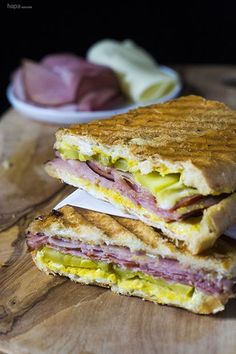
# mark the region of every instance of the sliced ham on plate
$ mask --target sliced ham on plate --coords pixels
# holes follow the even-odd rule
[[[76,93],[77,84],[71,74],[66,83],[61,75],[41,65],[29,60],[24,60],[23,65],[24,84],[27,95],[31,101],[41,105],[57,105],[71,103],[75,99]]]
[[[32,103],[46,108],[53,107],[71,111],[84,111],[103,110],[121,106],[125,101],[124,97],[121,92],[117,77],[111,69],[107,67],[90,63],[84,59],[72,54],[57,54],[47,56],[39,63],[26,59],[22,60],[22,67],[16,71],[12,77],[13,87],[13,91],[16,97],[26,102]]]

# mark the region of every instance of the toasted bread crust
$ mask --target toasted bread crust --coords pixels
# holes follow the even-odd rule
[[[175,225],[184,225],[184,221],[178,221],[174,223],[168,223],[163,220],[157,221],[151,217],[155,214],[141,209],[134,204],[132,204],[132,208],[128,208],[121,202],[114,200],[112,196],[105,196],[104,191],[98,188],[96,190],[88,185],[88,183],[83,184],[74,180],[71,184],[71,176],[66,172],[52,166],[48,164],[47,171],[51,176],[61,179],[67,183],[85,190],[95,197],[101,199],[109,201],[117,207],[122,209],[126,209],[129,213],[134,215],[139,218],[143,222],[159,229],[174,242],[183,242],[187,249],[194,255],[198,254],[212,247],[218,238],[231,226],[236,223],[236,215],[235,211],[236,205],[236,193],[234,193],[217,204],[204,210],[199,229],[193,231],[189,228],[187,234],[179,233],[177,229],[172,226]]]
[[[206,252],[202,255],[194,256],[184,248],[178,248],[171,243],[162,233],[138,220],[134,220],[118,217],[108,215],[89,210],[69,206],[65,206],[57,211],[53,211],[48,215],[37,218],[30,224],[28,231],[33,234],[42,232],[49,236],[61,235],[63,237],[80,240],[87,243],[99,245],[107,244],[127,247],[133,251],[143,250],[150,254],[157,255],[163,257],[176,259],[181,263],[194,269],[207,269],[210,271],[215,271],[227,277],[232,277],[236,275],[236,242],[224,238],[217,241],[214,247]]]
[[[160,299],[160,301],[156,301],[151,297],[143,291],[138,290],[132,291],[128,291],[121,287],[114,284],[106,279],[98,279],[96,280],[86,279],[86,277],[79,277],[73,274],[64,273],[63,271],[56,272],[51,270],[37,260],[35,256],[35,252],[32,252],[32,256],[35,263],[38,268],[39,269],[47,274],[59,275],[68,277],[71,280],[82,284],[89,285],[94,285],[102,287],[109,288],[115,293],[124,295],[129,296],[135,296],[140,297],[144,300],[147,300],[164,305],[169,305],[183,308],[197,314],[214,314],[220,311],[224,310],[224,305],[228,302],[229,297],[225,295],[212,295],[204,293],[196,289],[192,298],[185,302],[179,302],[176,300],[172,300],[165,298]]]
[[[161,104],[138,108],[127,113],[115,116],[110,119],[94,121],[83,125],[76,125],[69,128],[58,129],[56,148],[64,139],[71,140],[81,148],[84,143],[87,150],[98,147],[112,156],[117,156],[141,162],[148,161],[150,171],[163,165],[173,172],[181,172],[185,185],[196,187],[202,195],[236,191],[236,111],[232,110],[222,103],[214,101],[210,101],[198,96],[186,96]]]

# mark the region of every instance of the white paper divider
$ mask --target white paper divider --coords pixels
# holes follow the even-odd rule
[[[97,199],[92,196],[83,190],[78,189],[68,196],[57,205],[53,209],[58,209],[64,206],[65,205],[69,205],[86,209],[88,209],[99,212],[117,216],[133,219],[137,219],[136,217],[122,211],[118,209],[108,202]]]
[[[108,202],[97,199],[92,196],[83,190],[78,189],[68,196],[57,205],[53,209],[58,209],[64,206],[65,205],[69,205],[86,209],[88,209],[99,212],[117,216],[133,219],[137,219],[136,217],[122,211],[118,209]],[[236,239],[236,225],[234,225],[228,229],[224,234],[225,235],[231,238]]]

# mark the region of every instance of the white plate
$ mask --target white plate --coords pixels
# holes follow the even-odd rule
[[[24,102],[15,97],[13,93],[12,87],[10,84],[7,89],[7,97],[9,101],[15,109],[24,115],[32,119],[37,120],[59,124],[85,123],[90,121],[94,119],[101,119],[109,117],[113,115],[122,113],[126,112],[131,109],[139,106],[143,106],[155,103],[165,102],[178,96],[182,88],[181,80],[177,72],[170,68],[165,66],[161,66],[160,68],[162,72],[168,74],[168,75],[177,79],[177,84],[169,94],[157,100],[147,101],[144,103],[140,103],[125,105],[117,109],[101,111],[83,112],[68,111],[50,108],[45,108],[35,105]]]

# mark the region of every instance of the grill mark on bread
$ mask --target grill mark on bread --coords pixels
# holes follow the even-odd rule
[[[120,235],[129,233],[130,235],[128,236],[133,236],[133,233],[131,232],[126,228],[117,220],[113,217],[109,215],[98,213],[84,209],[81,209],[81,213],[84,218],[92,225],[96,227],[100,230],[110,238],[116,238],[116,234],[121,234]]]
[[[114,219],[131,232],[134,236],[138,238],[147,245],[148,245],[154,248],[158,246],[157,235],[157,231],[156,231],[151,227],[145,224],[140,221],[129,219],[122,218],[118,217],[113,217],[113,219]]]
[[[172,131],[168,131],[168,128],[172,128],[174,132],[183,133],[187,135],[187,136],[195,133],[199,134],[200,131],[203,136],[208,136],[213,135],[214,137],[220,133],[222,136],[224,132],[228,132],[234,134],[236,127],[236,122],[231,124],[224,124],[219,121],[216,128],[211,122],[204,121],[199,123],[193,122],[186,122],[184,121],[177,125],[176,121],[172,121],[168,120],[167,122],[158,122],[153,125],[144,122],[141,124],[147,124],[140,127],[139,123],[135,125],[124,126],[120,124],[111,125],[101,127],[97,127],[96,125],[90,127],[82,130],[85,136],[89,132],[91,132],[92,136],[99,136],[102,132],[105,136],[110,132],[116,132],[127,135],[134,136],[134,132],[138,132],[143,133],[143,132],[152,134],[158,136],[162,135],[163,132],[168,132],[168,135],[172,133]],[[69,133],[74,134],[81,133],[80,131],[76,132],[77,131],[72,127]],[[190,128],[193,130],[191,132],[185,128]],[[202,125],[204,122],[204,130]],[[105,127],[107,131],[103,131]],[[157,130],[161,127],[161,131]],[[158,128],[156,131],[153,129]],[[122,133],[120,130],[122,127]]]
[[[152,143],[148,141],[149,138],[157,138],[162,136],[166,136],[170,140],[177,137],[181,138],[181,134],[184,134],[184,137],[188,142],[190,137],[197,137],[201,139],[209,139],[215,142],[221,137],[225,137],[227,133],[228,138],[232,139],[232,141],[236,142],[235,134],[235,130],[233,130],[231,126],[228,130],[226,129],[220,130],[215,132],[210,129],[206,134],[206,132],[202,132],[198,130],[192,130],[192,128],[187,126],[191,131],[186,132],[183,128],[186,128],[186,125],[182,127],[175,128],[168,124],[165,128],[159,131],[159,127],[154,127],[158,130],[154,132],[153,130],[143,126],[143,129],[139,129],[130,131],[121,130],[117,127],[113,129],[109,129],[104,136],[109,138],[111,133],[116,133],[116,137],[127,138],[132,139],[137,136],[141,137],[145,140],[146,138],[148,144]],[[98,130],[95,132],[93,132],[92,137],[100,137],[101,132]],[[205,126],[206,130],[208,128]],[[184,141],[183,135],[182,138]]]
[[[212,114],[205,114],[203,110],[200,116],[200,112],[194,112],[194,116],[192,117],[187,116],[187,120],[185,115],[179,116],[178,112],[174,113],[162,114],[154,115],[149,112],[145,113],[148,115],[148,121],[145,117],[145,123],[149,126],[155,126],[158,122],[159,124],[164,123],[168,120],[169,121],[174,123],[178,123],[178,124],[187,122],[191,124],[192,123],[199,125],[203,122],[207,124],[211,124],[213,127],[213,123],[225,125],[229,122],[235,126],[235,115],[234,113],[230,115],[222,113],[219,118],[220,111],[215,118]],[[139,114],[134,119],[119,118],[119,116],[115,117],[117,124],[127,125],[126,126],[130,125],[133,127],[138,126],[137,121],[143,121],[143,114]],[[112,126],[112,118],[105,121],[103,125],[99,124],[95,121],[88,123],[86,127],[90,128],[96,125],[99,129],[103,126]],[[79,125],[75,126],[74,125],[74,129],[78,129]],[[198,121],[195,119],[198,118]],[[202,117],[203,114],[205,115]]]
[[[121,125],[124,129],[130,126],[135,127],[140,127],[140,123],[145,123],[146,126],[151,127],[155,127],[156,125],[160,125],[164,124],[168,121],[177,125],[178,126],[184,123],[194,124],[196,126],[201,126],[201,123],[208,124],[215,128],[220,125],[224,125],[227,127],[229,123],[235,125],[235,112],[231,116],[227,115],[224,116],[218,112],[216,117],[209,115],[205,115],[202,117],[195,112],[194,117],[184,116],[180,118],[177,114],[176,115],[163,115],[153,116],[148,112],[143,118],[143,115],[140,115],[132,119],[126,120],[128,119],[114,117],[105,121],[102,125],[97,123],[99,121],[94,121],[84,126],[83,131],[93,128],[95,126],[100,129],[105,126],[107,127],[114,128],[118,125]],[[81,131],[80,126],[77,125],[72,127],[74,131],[78,130]],[[116,121],[116,126],[113,126],[115,119]]]

